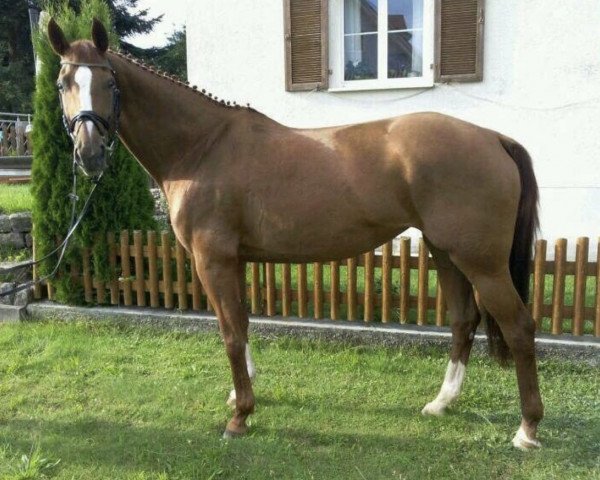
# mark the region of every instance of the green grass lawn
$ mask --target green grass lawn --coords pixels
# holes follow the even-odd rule
[[[541,386],[546,406],[546,418],[539,430],[544,449],[525,453],[513,449],[509,442],[519,423],[518,401],[513,370],[503,370],[483,357],[474,357],[469,369],[462,398],[445,418],[425,418],[418,412],[438,391],[447,361],[447,352],[436,349],[355,347],[332,343],[319,343],[287,339],[253,341],[258,373],[256,384],[257,412],[251,418],[251,433],[245,438],[225,442],[219,438],[230,413],[225,401],[230,387],[229,367],[219,337],[208,334],[184,334],[82,322],[71,324],[56,322],[0,326],[0,478],[5,479],[284,479],[589,479],[600,478],[600,369],[558,360],[543,360],[540,365]]]
[[[25,211],[31,211],[33,202],[30,190],[30,184],[0,184],[0,213],[7,214]]]
[[[32,198],[30,192],[30,184],[0,184],[0,214],[8,214],[26,211],[31,211],[32,207]],[[0,262],[8,262],[22,261],[30,257],[31,253],[30,249],[16,249],[12,247],[4,245],[0,245]]]

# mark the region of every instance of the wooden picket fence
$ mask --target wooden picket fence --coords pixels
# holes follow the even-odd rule
[[[317,319],[378,321],[448,326],[445,298],[435,276],[435,266],[424,242],[419,240],[417,255],[411,255],[411,238],[401,237],[398,252],[394,254],[392,242],[358,257],[338,262],[303,264],[249,263],[247,271],[247,296],[251,314],[291,316]],[[73,267],[71,276],[82,284],[86,302],[93,304],[105,304],[188,310],[213,310],[195,270],[191,257],[169,232],[121,231],[118,242],[114,233],[108,233],[109,254],[106,261],[117,274],[107,282],[95,277],[91,267],[89,248],[82,251],[82,266]],[[530,309],[540,331],[557,335],[568,333],[579,336],[589,333],[600,338],[600,259],[589,261],[589,238],[583,237],[577,240],[575,261],[567,261],[567,239],[556,240],[553,260],[548,260],[546,240],[537,240],[533,264]],[[52,300],[54,290],[49,282],[48,295]],[[39,288],[35,295],[41,296]]]

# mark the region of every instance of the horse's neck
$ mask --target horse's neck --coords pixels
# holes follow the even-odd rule
[[[153,177],[161,184],[170,179],[176,171],[185,166],[180,163],[191,160],[188,154],[197,149],[219,128],[228,121],[235,110],[220,105],[188,87],[142,67],[114,53],[110,53],[110,61],[115,71],[121,95],[121,113],[119,131],[121,140]]]

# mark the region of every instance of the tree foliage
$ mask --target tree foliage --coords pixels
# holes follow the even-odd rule
[[[115,33],[118,35],[120,46],[129,51],[131,45],[123,39],[134,34],[148,33],[152,31],[156,24],[161,21],[163,15],[156,17],[150,18],[148,9],[139,9],[138,4],[138,0],[105,0],[111,16]],[[77,14],[81,12],[86,0],[44,0],[44,9],[59,8],[66,6]]]
[[[34,64],[29,25],[29,15],[26,1],[0,0],[0,60],[0,111],[9,112],[19,112],[26,113],[31,112],[34,77]]]
[[[133,55],[157,66],[160,70],[164,70],[183,79],[187,79],[186,35],[185,27],[179,30],[175,30],[169,37],[167,43],[164,47],[153,47],[144,49],[131,45],[129,50]]]
[[[0,75],[0,111],[28,113],[32,111],[32,100],[34,85],[34,63],[27,0],[0,0]],[[105,0],[118,40],[113,44],[143,59],[157,64],[160,68],[185,78],[186,63],[185,50],[185,33],[177,30],[171,37],[166,47],[144,49],[136,47],[125,40],[129,35],[150,33],[163,16],[150,17],[148,9],[139,9],[138,0]],[[68,8],[77,14],[81,13],[86,0],[38,0],[39,6],[45,10],[52,11]]]
[[[69,226],[71,205],[68,197],[72,187],[72,145],[62,125],[61,112],[55,83],[59,70],[59,59],[52,51],[45,33],[39,32],[35,39],[36,52],[41,62],[41,69],[37,76],[34,103],[35,110],[33,136],[32,192],[34,199],[33,215],[36,255],[38,259],[53,249],[60,237],[65,235]],[[110,272],[106,262],[107,254],[106,232],[124,229],[145,229],[154,227],[153,212],[153,200],[149,192],[147,176],[141,167],[123,146],[119,145],[111,159],[110,164],[94,194],[90,208],[80,228],[74,236],[55,284],[58,301],[73,302],[81,301],[81,288],[73,282],[67,273],[73,264],[80,265],[81,261],[79,254],[81,248],[95,243],[92,253],[92,267],[97,275],[106,277]],[[102,21],[110,32],[110,38],[113,45],[117,42],[118,37],[110,26],[110,12],[103,0],[82,0],[79,14],[68,8],[49,8],[51,14],[62,28],[68,40],[90,37],[92,20],[95,16]],[[81,175],[78,191],[80,209],[91,187],[90,183]],[[55,258],[41,266],[40,273],[44,274],[53,268]]]

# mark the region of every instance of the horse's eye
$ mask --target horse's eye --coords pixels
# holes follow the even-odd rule
[[[56,85],[57,85],[58,90],[62,92],[64,90],[64,86],[62,82],[58,81]]]

